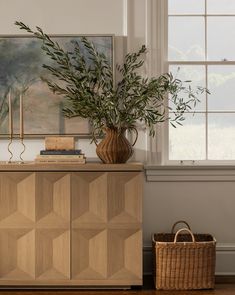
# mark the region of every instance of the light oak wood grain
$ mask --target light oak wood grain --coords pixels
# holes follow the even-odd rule
[[[40,171],[95,171],[142,171],[143,169],[143,164],[134,162],[132,162],[124,164],[109,164],[95,163],[77,164],[67,163],[69,164],[61,163],[44,163],[26,162],[22,164],[18,164],[13,162],[10,164],[1,161],[0,166],[0,171],[33,171],[31,172]]]
[[[76,169],[55,171],[51,170],[49,165],[47,170],[37,170],[37,165],[34,165],[35,171],[29,171],[24,167],[19,168],[0,172],[0,286],[31,285],[50,286],[57,285],[86,286],[117,286],[142,285],[142,174],[140,165],[130,165],[126,171],[123,164],[121,170],[110,166],[105,171],[103,164],[93,171]]]

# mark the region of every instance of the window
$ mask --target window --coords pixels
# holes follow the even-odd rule
[[[200,96],[201,103],[197,105],[196,110],[185,114],[186,119],[181,127],[174,128],[169,125],[168,134],[169,142],[168,159],[180,161],[185,160],[199,161],[202,160],[235,160],[235,0],[168,0],[168,70],[174,73],[181,79],[186,80],[192,80],[194,85],[206,86],[212,94],[208,95],[206,93]]]

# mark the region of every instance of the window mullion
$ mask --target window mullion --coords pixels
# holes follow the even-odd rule
[[[206,92],[205,96],[206,102],[205,126],[205,145],[206,151],[205,149],[206,156],[206,160],[208,160],[208,95]],[[208,61],[208,53],[207,48],[208,50],[207,41],[207,31],[207,0],[205,0],[205,20],[204,18],[205,26],[205,60]],[[208,88],[208,64],[206,64],[205,67],[205,78],[206,88]]]
[[[206,139],[205,137],[206,153],[206,160],[208,160],[208,93],[205,94],[206,104],[206,109],[205,116],[206,114],[205,123],[205,129],[206,127],[205,133]],[[205,72],[206,86],[208,89],[208,65],[206,65],[205,68],[206,74]]]

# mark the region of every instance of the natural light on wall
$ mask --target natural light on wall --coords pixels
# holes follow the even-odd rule
[[[197,86],[204,86],[208,88],[211,94],[204,94],[200,97],[200,101],[195,110],[186,114],[186,118],[182,127],[173,128],[169,125],[169,160],[235,160],[235,0],[168,0],[168,60],[169,70],[183,80],[193,80],[192,85]]]

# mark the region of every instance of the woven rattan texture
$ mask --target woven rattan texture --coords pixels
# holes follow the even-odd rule
[[[175,234],[155,234],[153,238],[154,271],[155,286],[157,289],[170,290],[182,290],[205,289],[210,289],[214,288],[215,258],[215,240],[211,235],[205,234],[194,234],[195,242],[192,242],[192,237],[188,234],[182,234],[178,235],[177,242],[173,243]]]

